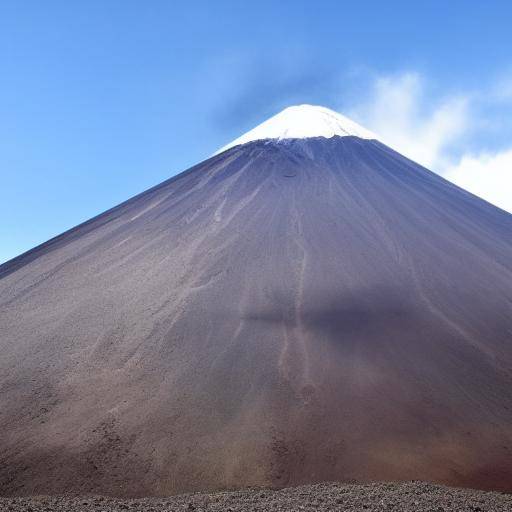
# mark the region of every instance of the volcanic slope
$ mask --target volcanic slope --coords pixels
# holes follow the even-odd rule
[[[0,493],[6,495],[85,493],[134,496],[253,486],[285,486],[324,481],[421,480],[489,489],[512,490],[512,216],[445,181],[373,139],[333,134],[322,137],[259,139],[234,146],[187,171],[0,266]]]

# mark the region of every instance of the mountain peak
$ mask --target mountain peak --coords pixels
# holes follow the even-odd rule
[[[275,139],[279,140],[295,138],[323,137],[328,138],[335,136],[354,136],[366,139],[375,139],[376,135],[345,116],[325,107],[305,104],[288,107],[225,146],[218,151],[221,152],[237,145],[257,140],[270,139]]]

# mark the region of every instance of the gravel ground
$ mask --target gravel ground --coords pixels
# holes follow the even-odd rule
[[[380,483],[365,485],[352,485],[331,483],[305,486],[280,490],[256,489],[206,494],[200,493],[180,495],[163,498],[119,499],[94,496],[81,497],[47,496],[8,498],[0,498],[0,511],[50,512],[55,511],[73,512],[78,511],[112,512],[125,510],[154,512],[165,511],[270,511],[326,511],[330,510],[351,511],[433,511],[437,512],[460,511],[512,511],[512,494],[508,494],[446,487],[417,482],[409,483]]]

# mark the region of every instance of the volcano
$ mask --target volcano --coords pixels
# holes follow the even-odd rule
[[[512,216],[452,184],[387,147],[370,132],[329,109],[305,105],[288,108],[196,166],[0,266],[0,494],[11,495],[72,493],[135,496],[257,486],[278,487],[326,481],[424,480],[453,485],[512,491]]]

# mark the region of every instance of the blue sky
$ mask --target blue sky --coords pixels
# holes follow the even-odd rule
[[[1,1],[0,6],[0,177],[2,182],[0,208],[0,261],[5,261],[202,160],[223,145],[286,106],[299,103],[321,104],[348,115],[382,136],[392,146],[500,206],[512,211],[512,2],[442,1],[417,2],[267,1],[112,1]]]

